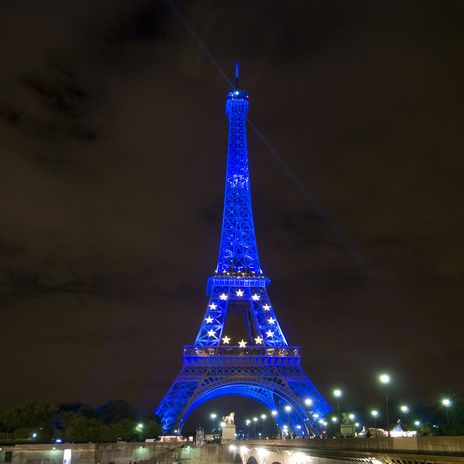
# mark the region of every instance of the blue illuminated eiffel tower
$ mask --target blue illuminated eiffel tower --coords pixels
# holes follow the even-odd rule
[[[184,347],[182,370],[155,412],[161,422],[164,433],[180,433],[185,420],[194,409],[204,402],[219,396],[234,395],[252,398],[274,412],[277,424],[283,432],[294,433],[299,436],[317,432],[320,420],[331,410],[329,406],[302,369],[299,347],[289,346],[281,328],[267,292],[270,279],[264,276],[259,261],[254,226],[252,209],[246,135],[246,120],[249,102],[247,93],[238,87],[238,72],[237,68],[236,87],[227,94],[226,111],[229,122],[228,154],[226,175],[224,208],[221,239],[218,262],[214,275],[209,278],[207,284],[208,306],[194,345]],[[246,334],[238,344],[233,345],[230,338],[223,332],[230,303],[241,306],[245,319]]]

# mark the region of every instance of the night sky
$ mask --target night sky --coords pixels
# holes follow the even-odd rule
[[[190,31],[194,31],[230,78],[235,60],[241,62],[241,84],[250,94],[250,119],[277,152],[273,154],[250,127],[248,133],[256,232],[263,270],[272,280],[269,291],[281,325],[290,343],[303,346],[304,368],[318,388],[328,396],[335,385],[344,389],[346,404],[380,405],[382,396],[375,377],[383,369],[393,375],[392,399],[433,404],[444,394],[458,394],[463,391],[464,219],[464,131],[463,2],[436,1],[218,1],[178,2],[119,0],[79,1],[21,0],[0,5],[0,362],[0,409],[34,398],[57,402],[79,400],[96,404],[110,398],[125,398],[143,411],[156,406],[180,370],[182,346],[193,343],[207,304],[205,284],[215,267],[219,243],[227,146],[227,120],[224,113],[227,84]],[[293,171],[293,179],[276,159],[276,154]]]

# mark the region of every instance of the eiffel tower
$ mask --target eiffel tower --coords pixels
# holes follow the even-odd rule
[[[317,433],[321,419],[330,411],[330,407],[302,369],[300,347],[289,345],[279,323],[267,291],[270,279],[263,274],[258,255],[252,209],[246,135],[246,122],[249,100],[248,93],[238,88],[238,67],[236,67],[235,88],[227,93],[226,112],[229,122],[228,151],[222,231],[218,261],[215,273],[207,281],[207,293],[209,300],[195,343],[184,347],[181,371],[155,412],[160,421],[165,434],[179,433],[189,414],[202,403],[220,396],[231,395],[246,397],[255,400],[273,412],[277,425],[283,433],[294,433],[301,436]],[[231,338],[225,334],[224,327],[232,307],[239,307],[244,317],[246,335],[237,343],[233,344]]]

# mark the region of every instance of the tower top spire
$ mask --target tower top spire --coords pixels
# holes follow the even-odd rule
[[[235,65],[235,73],[234,86],[237,91],[239,88],[239,69],[240,65],[241,64],[237,63]]]

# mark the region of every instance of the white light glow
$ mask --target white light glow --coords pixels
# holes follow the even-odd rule
[[[263,305],[264,312],[265,311],[270,311],[271,307],[270,305],[266,303],[266,304]]]
[[[212,329],[207,332],[207,333],[209,337],[211,337],[215,336],[215,331]]]
[[[383,384],[389,384],[391,380],[390,376],[387,374],[381,374],[379,377],[379,381]]]
[[[213,322],[213,318],[209,316],[205,318],[205,320],[207,324],[211,324]]]
[[[313,402],[311,398],[306,398],[304,401],[305,405],[309,407],[310,406],[314,403]]]
[[[259,295],[255,293],[255,294],[252,295],[252,300],[255,301],[259,301],[260,299],[260,295]]]
[[[210,309],[214,310],[218,307],[217,306],[214,302],[210,304],[209,307]]]
[[[227,295],[224,293],[222,293],[219,297],[220,299],[224,301],[228,299],[228,295]]]
[[[236,291],[236,295],[239,297],[242,297],[244,295],[244,291],[240,289]]]

